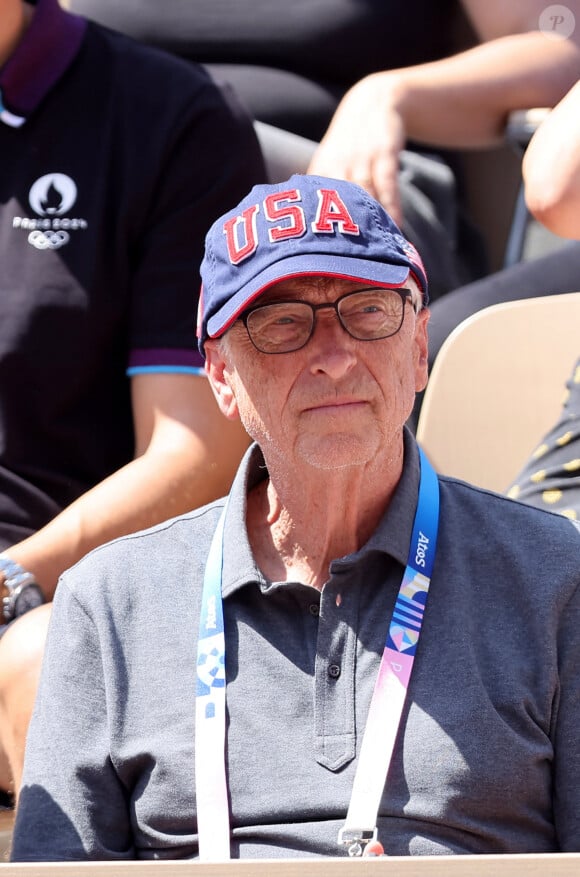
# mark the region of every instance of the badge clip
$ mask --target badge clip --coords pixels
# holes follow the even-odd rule
[[[338,832],[338,845],[348,847],[348,855],[351,857],[361,857],[367,844],[371,841],[377,840],[377,828],[370,830],[344,827]]]

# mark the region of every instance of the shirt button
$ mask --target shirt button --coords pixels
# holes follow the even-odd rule
[[[310,604],[309,609],[310,614],[315,617],[319,616],[319,605],[317,604]]]
[[[328,675],[334,679],[338,679],[341,674],[341,669],[339,665],[335,664],[331,664],[328,668]]]

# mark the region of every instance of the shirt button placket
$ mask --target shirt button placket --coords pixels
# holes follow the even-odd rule
[[[355,670],[357,613],[356,594],[345,600],[345,591],[338,576],[333,575],[325,587],[321,596],[315,671],[315,744],[317,761],[330,770],[339,770],[355,757],[356,732],[354,714],[354,674]]]

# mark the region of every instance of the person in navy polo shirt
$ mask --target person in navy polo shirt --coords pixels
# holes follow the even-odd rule
[[[3,0],[0,21],[0,462],[0,620],[7,628],[0,644],[0,787],[11,789],[7,752],[17,775],[48,612],[59,574],[97,544],[204,503],[226,490],[248,439],[239,425],[224,423],[200,365],[194,326],[204,234],[212,221],[265,173],[250,119],[229,90],[218,88],[203,70],[65,11],[56,0]]]
[[[405,424],[427,377],[428,281],[420,256],[382,207],[360,186],[343,180],[298,174],[277,185],[256,185],[241,202],[213,224],[206,238],[198,332],[209,380],[227,420],[241,419],[253,440],[226,498],[95,549],[60,578],[27,748],[11,853],[13,861],[45,861],[273,858],[362,855],[430,855],[580,852],[580,772],[578,670],[580,662],[580,528],[565,518],[437,474]]]

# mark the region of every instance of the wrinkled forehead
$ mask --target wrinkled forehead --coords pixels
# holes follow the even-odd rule
[[[273,302],[278,300],[307,298],[309,300],[319,300],[333,299],[345,293],[369,287],[370,284],[347,279],[324,276],[306,275],[308,276],[288,278],[271,285],[260,297],[256,299],[256,304]]]

